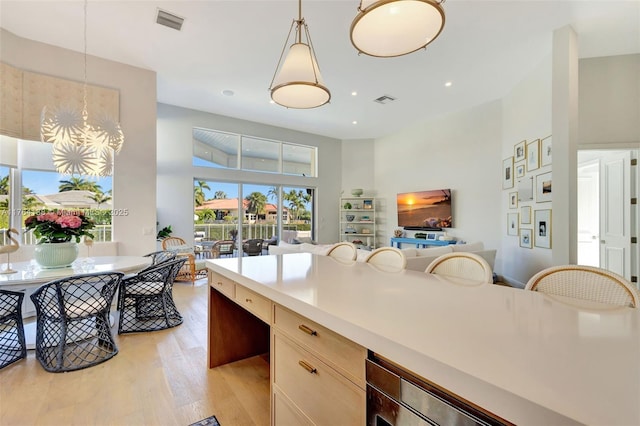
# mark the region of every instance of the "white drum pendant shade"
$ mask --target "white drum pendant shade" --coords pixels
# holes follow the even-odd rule
[[[423,48],[437,37],[443,29],[445,18],[444,11],[440,3],[430,0],[362,0],[359,12],[352,24],[350,33],[352,43],[357,50],[368,55],[379,57],[392,57],[404,55]]]
[[[324,85],[317,63],[308,44],[301,43],[292,44],[280,70],[272,83],[271,97],[275,102],[285,107],[303,109],[313,108],[326,104],[330,99],[330,92]]]

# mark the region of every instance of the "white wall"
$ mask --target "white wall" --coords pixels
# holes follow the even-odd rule
[[[640,144],[640,54],[609,57],[582,59],[579,64],[579,138],[578,143],[581,148],[589,149],[590,145],[613,144]]]
[[[551,135],[551,56],[532,67],[527,76],[502,99],[503,130],[502,135],[501,159],[505,159],[514,155],[514,146],[523,140],[529,142]],[[552,209],[552,203],[519,202],[518,209],[509,209],[508,197],[510,193],[517,191],[517,183],[519,179],[514,178],[514,188],[501,190],[500,231],[501,246],[499,252],[503,252],[495,267],[508,282],[523,285],[533,274],[551,263],[552,251],[548,249],[536,248],[531,249],[520,247],[519,236],[507,236],[507,213],[518,213],[523,206],[531,207],[533,217],[534,209]],[[525,173],[525,179],[533,177],[533,185],[535,191],[535,176],[551,170],[549,166]],[[533,229],[533,224],[522,225],[523,228]]]
[[[120,90],[120,123],[125,136],[125,144],[120,154],[115,157],[115,171],[113,182],[114,210],[127,210],[129,215],[113,217],[114,240],[118,242],[119,255],[139,255],[155,250],[156,160],[156,76],[155,72],[95,57],[89,56],[87,67],[87,77],[88,83]],[[17,68],[72,80],[83,80],[83,55],[80,53],[25,39],[0,28],[0,58],[5,62]]]
[[[172,225],[173,235],[181,237],[188,241],[193,234],[193,214],[194,210],[193,189],[193,177],[203,180],[262,184],[267,185],[283,184],[293,186],[317,188],[317,214],[318,233],[316,237],[319,242],[338,242],[338,206],[341,183],[341,142],[335,139],[223,116],[158,103],[157,131],[158,135],[158,168],[157,172],[158,210],[158,219],[161,226]],[[203,167],[193,167],[192,162],[192,131],[193,127],[198,127],[318,147],[318,161],[319,169],[317,178],[218,169]]]
[[[397,224],[396,193],[449,188],[452,190],[453,219],[454,228],[447,230],[449,234],[468,242],[482,241],[486,247],[498,249],[498,259],[502,254],[500,248],[502,231],[500,218],[502,214],[501,179],[501,136],[502,122],[500,101],[494,101],[468,110],[429,121],[420,122],[402,131],[375,141],[375,188],[383,206],[379,214],[379,227],[384,234],[380,242],[387,246]]]

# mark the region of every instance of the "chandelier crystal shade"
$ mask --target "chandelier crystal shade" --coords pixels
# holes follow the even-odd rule
[[[350,34],[351,41],[355,48],[361,53],[376,57],[393,57],[405,55],[426,47],[430,43],[438,37],[444,27],[445,19],[444,11],[441,5],[445,1],[423,0],[361,0],[358,13],[351,25]]]
[[[307,25],[301,15],[301,0],[299,0],[299,18],[293,21],[288,34],[270,87],[271,97],[274,102],[288,108],[305,109],[318,107],[328,103],[331,97],[330,91],[326,87],[321,76],[315,53],[310,37]],[[284,62],[281,61],[295,26],[295,42],[291,44]]]
[[[84,65],[83,106],[81,111],[74,107],[67,105],[60,105],[52,108],[44,107],[41,113],[40,126],[41,141],[53,144],[52,151],[53,162],[56,169],[59,173],[70,175],[109,176],[113,174],[113,162],[114,154],[119,153],[124,143],[124,136],[119,123],[107,116],[96,116],[90,118],[87,109],[87,14],[87,0],[84,1]]]

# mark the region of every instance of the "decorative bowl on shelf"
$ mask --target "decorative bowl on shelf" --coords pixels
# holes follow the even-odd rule
[[[351,192],[352,195],[356,197],[360,197],[363,193],[363,189],[352,189]]]
[[[349,214],[346,215],[346,220],[349,222],[353,221],[355,219],[355,215]]]

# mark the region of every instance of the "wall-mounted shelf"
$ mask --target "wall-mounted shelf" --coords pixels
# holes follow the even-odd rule
[[[368,197],[341,197],[340,202],[339,220],[340,238],[341,241],[348,241],[354,243],[359,248],[370,250],[377,248],[376,239],[376,216],[375,199]],[[347,219],[348,216],[353,216],[352,220]]]

